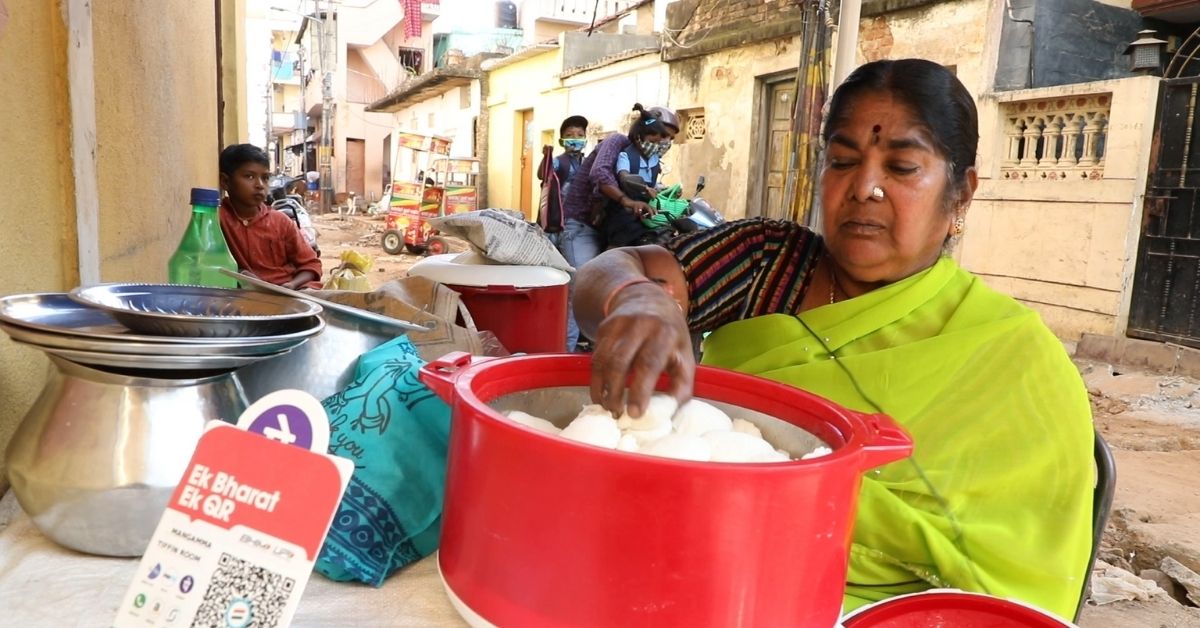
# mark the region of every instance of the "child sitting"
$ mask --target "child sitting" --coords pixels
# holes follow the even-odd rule
[[[249,143],[227,146],[221,153],[219,163],[221,188],[227,193],[220,208],[220,224],[230,250],[241,271],[268,282],[291,289],[320,288],[321,263],[313,249],[303,238],[295,223],[285,215],[266,205],[268,198],[269,161],[265,151]]]

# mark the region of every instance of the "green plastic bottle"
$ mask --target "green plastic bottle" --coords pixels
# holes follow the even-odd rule
[[[222,268],[237,272],[238,268],[224,238],[220,224],[218,210],[220,202],[220,191],[208,188],[191,188],[192,217],[183,238],[168,264],[169,283],[226,288],[238,288],[237,280],[220,272]]]

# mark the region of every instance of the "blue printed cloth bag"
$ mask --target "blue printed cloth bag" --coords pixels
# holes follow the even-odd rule
[[[330,421],[330,453],[351,459],[356,466],[314,569],[336,581],[358,580],[379,587],[394,571],[432,553],[438,547],[450,424],[450,408],[416,377],[424,363],[409,340],[403,335],[360,356],[353,382],[346,389],[322,401]]]

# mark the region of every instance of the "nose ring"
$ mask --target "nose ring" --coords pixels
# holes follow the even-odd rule
[[[871,192],[871,197],[878,200],[881,200],[885,197],[884,192],[880,186],[874,186]]]

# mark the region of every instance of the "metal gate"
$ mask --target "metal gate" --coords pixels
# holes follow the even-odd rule
[[[1165,80],[1161,89],[1151,162],[1127,332],[1129,336],[1200,347],[1200,131],[1200,77]]]

